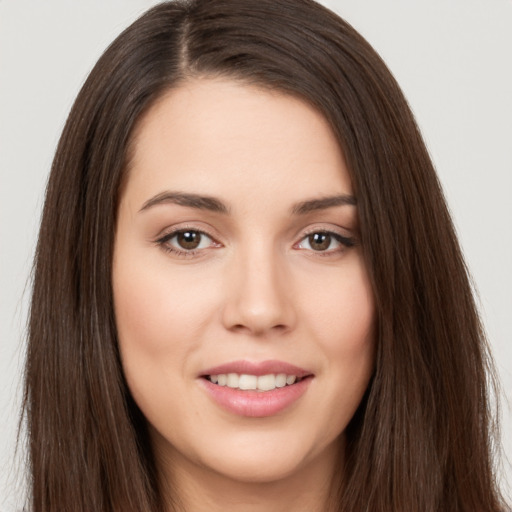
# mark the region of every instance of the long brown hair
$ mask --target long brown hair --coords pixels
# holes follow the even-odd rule
[[[298,96],[316,107],[328,119],[346,157],[357,199],[363,251],[376,302],[378,330],[375,373],[361,405],[348,428],[343,482],[336,497],[339,510],[361,512],[503,511],[493,472],[493,422],[488,395],[494,380],[487,345],[475,306],[468,275],[438,180],[407,103],[389,71],[371,46],[342,19],[310,0],[193,0],[164,3],[151,9],[113,41],[94,68],[76,99],[59,143],[49,179],[35,261],[26,374],[25,403],[31,470],[32,504],[34,512],[160,512],[165,509],[144,418],[130,396],[123,375],[117,345],[111,285],[111,264],[118,200],[129,163],[131,138],[136,123],[161,94],[192,76],[225,76]]]

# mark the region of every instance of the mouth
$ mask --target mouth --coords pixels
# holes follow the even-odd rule
[[[245,373],[241,374],[235,373],[223,373],[212,375],[205,375],[203,378],[218,386],[225,386],[229,388],[248,391],[253,391],[266,392],[274,390],[277,388],[282,388],[293,385],[299,382],[308,376],[301,377],[293,374],[280,373],[276,374],[271,373],[259,376]]]
[[[278,361],[267,361],[256,363],[245,361],[238,361],[218,366],[207,370],[200,375],[200,380],[204,383],[203,387],[212,400],[223,409],[233,414],[249,417],[263,417],[272,416],[287,410],[301,398],[307,391],[314,377],[313,373],[293,365]]]

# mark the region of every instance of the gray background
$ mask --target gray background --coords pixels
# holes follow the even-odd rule
[[[479,295],[482,313],[502,380],[503,442],[508,459],[512,459],[512,199],[512,0],[325,0],[326,4],[344,17],[374,45],[396,76],[410,102],[439,173]],[[29,292],[29,274],[46,180],[56,143],[73,100],[88,72],[103,50],[119,32],[155,1],[148,0],[89,0],[82,2],[67,0],[0,0],[0,362],[0,511],[10,512],[20,507],[23,496],[23,450],[14,458],[24,346],[24,330]],[[503,481],[512,482],[511,462],[503,461]]]

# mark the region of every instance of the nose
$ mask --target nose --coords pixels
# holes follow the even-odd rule
[[[236,332],[241,332],[255,336],[263,336],[287,332],[293,329],[297,319],[293,301],[293,293],[290,276],[285,264],[284,256],[280,258],[267,248],[267,250],[241,254],[236,257],[231,267],[225,290],[225,302],[222,314],[222,319],[225,329]]]

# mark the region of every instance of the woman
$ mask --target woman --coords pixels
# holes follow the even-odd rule
[[[165,3],[149,11],[117,38],[94,68],[75,103],[59,143],[48,188],[36,258],[26,382],[26,402],[35,511],[74,510],[349,510],[358,511],[503,510],[491,467],[492,423],[487,401],[488,353],[461,255],[434,170],[402,94],[379,57],[353,29],[329,11],[310,1],[285,0],[256,2],[213,0]]]

